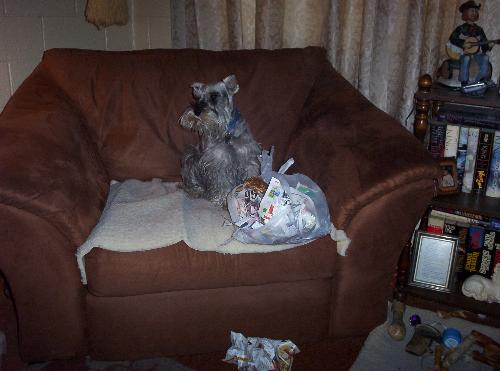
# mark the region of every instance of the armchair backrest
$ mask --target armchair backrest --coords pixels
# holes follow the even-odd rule
[[[235,99],[237,107],[248,122],[254,135],[264,148],[276,146],[275,159],[276,165],[284,160],[285,153],[300,120],[300,113],[315,81],[319,75],[326,59],[326,54],[323,48],[310,47],[302,49],[225,51],[221,52],[198,50],[153,50],[116,52],[69,49],[53,49],[45,52],[41,66],[51,78],[65,93],[84,117],[91,136],[95,142],[110,178],[119,180],[127,178],[149,179],[155,177],[173,181],[180,179],[180,161],[184,145],[196,141],[195,135],[180,127],[178,119],[192,100],[190,87],[193,82],[216,82],[231,74],[235,74],[241,88]]]

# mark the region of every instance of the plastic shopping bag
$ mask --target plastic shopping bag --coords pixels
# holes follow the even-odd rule
[[[238,185],[228,196],[228,206],[232,220],[237,227],[232,237],[244,243],[271,244],[301,244],[331,233],[331,225],[328,205],[324,194],[315,182],[305,175],[299,173],[290,175],[284,174],[293,163],[293,159],[288,160],[278,172],[272,171],[272,165],[273,147],[270,154],[264,150],[260,159],[261,163],[261,177],[268,186],[264,194],[251,194],[252,190]],[[246,198],[241,198],[242,193],[249,196]],[[255,200],[258,200],[258,210]]]

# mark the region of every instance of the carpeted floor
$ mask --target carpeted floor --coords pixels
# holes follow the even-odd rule
[[[20,371],[29,366],[26,371],[84,371],[95,370],[118,371],[189,371],[189,369],[200,371],[236,371],[238,367],[220,361],[225,357],[225,351],[214,353],[172,357],[168,359],[141,360],[134,363],[130,362],[107,364],[94,362],[90,363],[84,359],[56,361],[45,364],[27,365],[20,358],[17,351],[16,321],[12,303],[3,293],[3,289],[0,293],[0,331],[5,333],[7,341],[7,353],[0,365],[2,371]],[[327,341],[311,344],[297,344],[301,351],[294,359],[293,371],[308,371],[325,370],[348,371],[355,360],[362,346],[366,336],[362,336],[343,340]],[[229,346],[229,333],[228,335],[228,348]]]
[[[389,325],[389,321],[374,329],[369,335],[350,371],[373,371],[428,370],[433,368],[434,362],[434,350],[437,343],[432,342],[430,351],[419,357],[405,351],[406,345],[413,336],[414,330],[408,325],[405,338],[401,341],[396,341],[389,336],[387,329]],[[464,320],[460,318],[449,318],[445,319],[439,318],[435,312],[418,308],[407,306],[404,315],[404,323],[409,324],[411,315],[416,314],[421,318],[422,323],[431,325],[440,331],[446,328],[454,328],[460,331],[463,339],[473,330],[478,331],[500,343],[500,329]],[[474,360],[469,354],[450,366],[451,371],[493,371],[492,367]],[[474,345],[471,350],[481,351],[480,346]]]

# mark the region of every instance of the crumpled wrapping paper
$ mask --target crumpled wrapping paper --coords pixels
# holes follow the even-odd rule
[[[238,366],[238,370],[253,371],[291,371],[294,355],[300,352],[299,348],[295,344],[289,340],[275,340],[266,338],[250,337],[246,338],[243,334],[231,331],[231,346],[227,351],[224,361]]]

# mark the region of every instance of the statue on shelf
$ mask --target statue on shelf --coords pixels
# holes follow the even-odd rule
[[[479,18],[479,10],[481,5],[476,4],[474,0],[470,0],[462,4],[459,9],[462,14],[462,18],[465,22],[454,30],[451,35],[449,41],[449,54],[452,59],[459,59],[460,63],[459,81],[463,87],[469,83],[469,72],[471,60],[475,60],[478,63],[479,71],[475,77],[474,82],[485,82],[491,76],[489,72],[489,57],[487,52],[491,50],[495,43],[488,40],[482,28],[475,23]]]
[[[477,300],[486,301],[490,303],[495,302],[500,303],[500,263],[496,264],[494,272],[491,279],[488,279],[482,276],[478,275],[473,275],[467,278],[462,285],[462,293],[466,296],[471,297]]]
[[[460,89],[464,92],[472,91],[477,92],[480,88],[470,88],[470,84],[476,84],[484,89],[495,85],[491,80],[492,69],[487,52],[491,50],[500,40],[488,40],[483,29],[476,23],[479,18],[479,10],[481,5],[472,0],[462,3],[459,9],[465,22],[457,27],[452,33],[446,46],[446,50],[449,57],[441,66],[438,71],[438,79],[441,83],[450,87]],[[458,70],[458,76],[454,79],[453,72]],[[469,79],[469,75],[473,75],[473,80]]]

